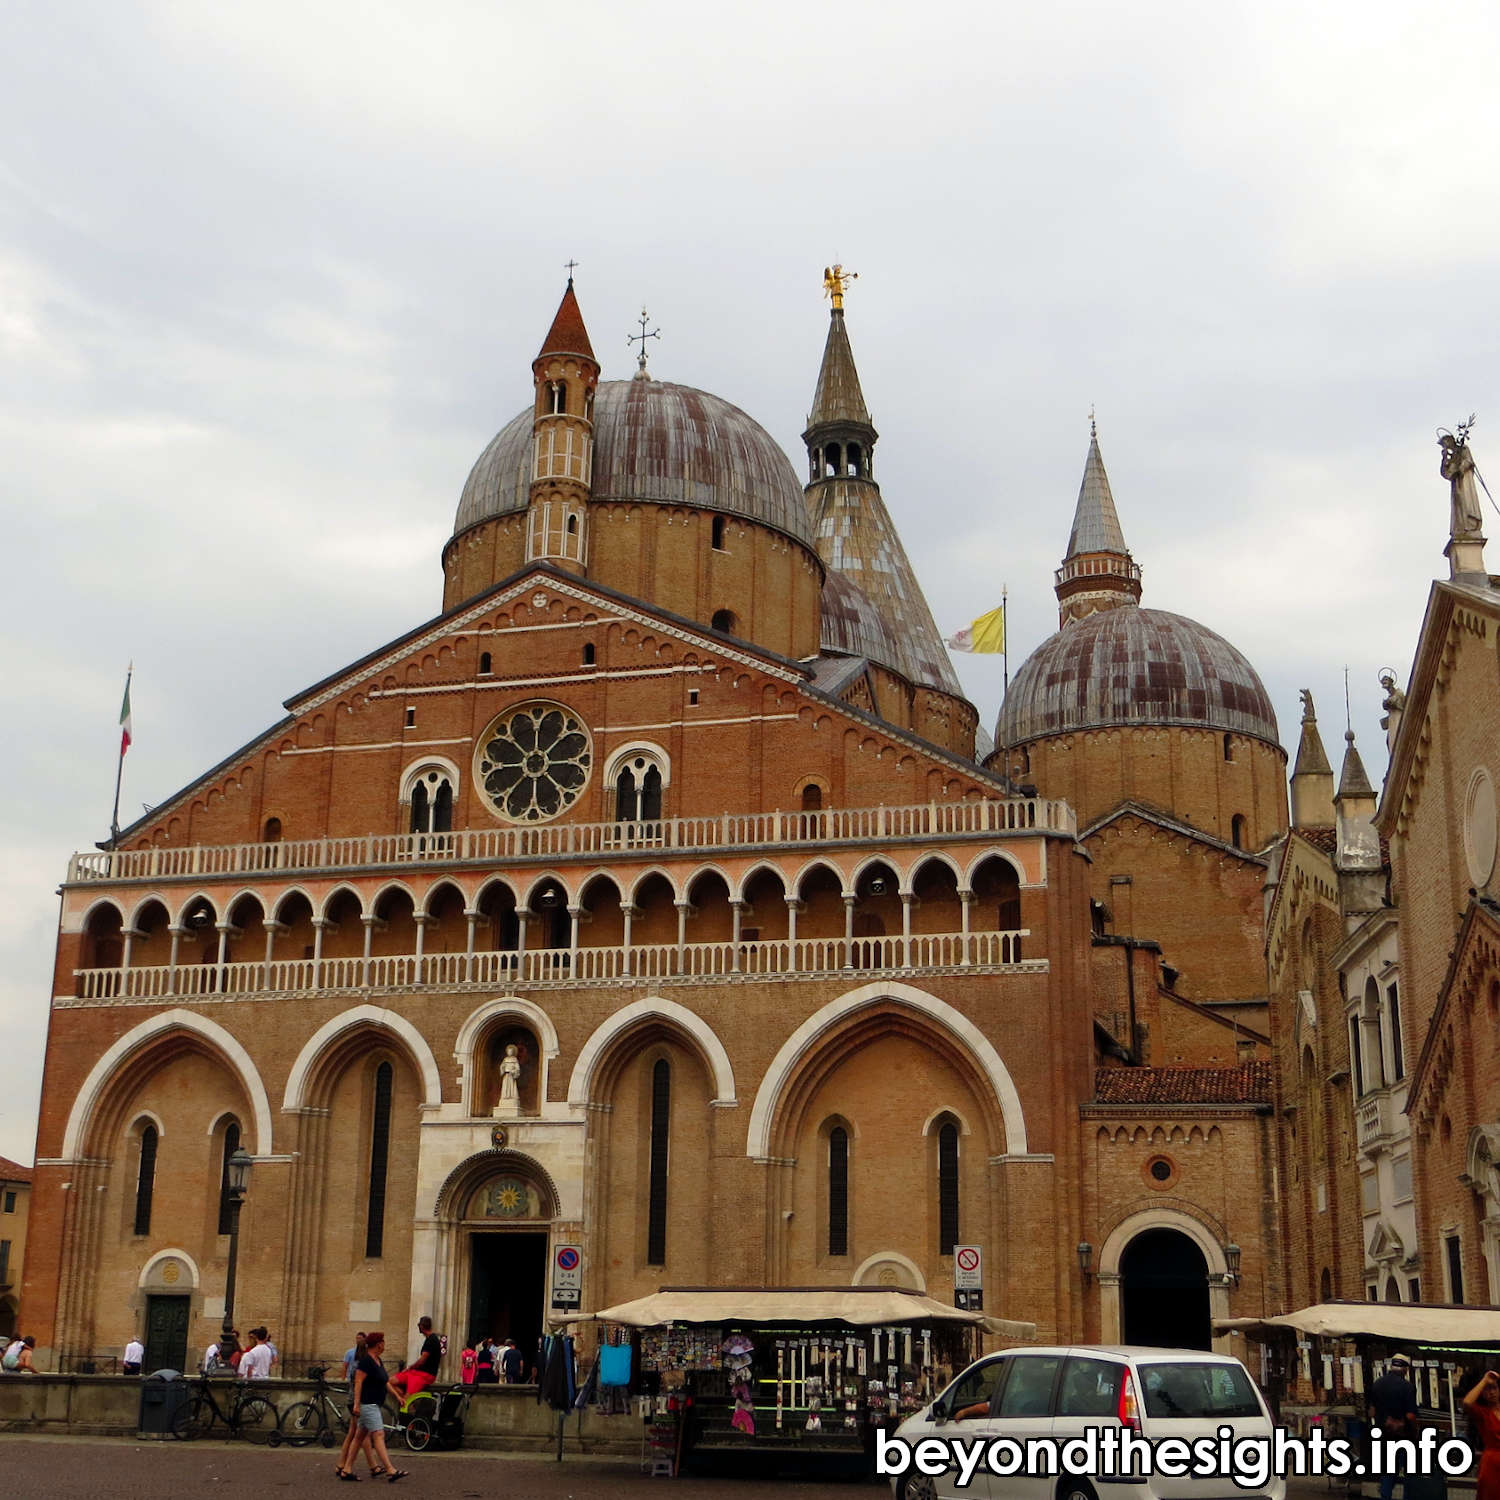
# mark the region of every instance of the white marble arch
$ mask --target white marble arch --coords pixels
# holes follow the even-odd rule
[[[325,1023],[301,1049],[288,1077],[282,1105],[283,1111],[295,1111],[305,1107],[307,1086],[312,1069],[318,1058],[337,1036],[367,1024],[389,1032],[405,1044],[417,1066],[422,1083],[423,1107],[437,1107],[442,1103],[440,1077],[435,1059],[426,1040],[415,1026],[399,1013],[370,1004],[364,1004],[342,1012]]]
[[[1018,1156],[1028,1152],[1025,1120],[1018,1091],[995,1047],[971,1020],[939,998],[910,985],[888,982],[867,984],[828,1003],[813,1014],[787,1039],[771,1062],[759,1086],[749,1119],[746,1153],[751,1159],[764,1160],[770,1155],[770,1135],[775,1108],[789,1079],[824,1036],[833,1028],[874,1001],[887,1000],[903,1005],[932,1020],[962,1043],[993,1088],[1000,1106],[1005,1132],[1005,1154]]]
[[[1191,1215],[1165,1206],[1142,1209],[1129,1215],[1112,1229],[1100,1251],[1098,1275],[1101,1294],[1101,1343],[1118,1344],[1122,1342],[1123,1316],[1120,1264],[1126,1247],[1139,1234],[1149,1229],[1166,1228],[1181,1232],[1194,1242],[1203,1253],[1208,1268],[1210,1324],[1229,1317],[1228,1264],[1218,1238],[1204,1223]],[[1218,1352],[1230,1353],[1230,1334],[1214,1333],[1213,1346]]]
[[[153,1253],[143,1265],[138,1278],[138,1288],[144,1288],[151,1278],[152,1269],[165,1259],[174,1258],[183,1262],[188,1268],[191,1278],[191,1290],[197,1290],[201,1284],[201,1274],[194,1257],[182,1248],[171,1247]]]
[[[579,1109],[588,1105],[597,1068],[605,1052],[617,1037],[645,1019],[658,1018],[682,1030],[698,1043],[712,1071],[715,1095],[711,1102],[715,1107],[730,1107],[738,1104],[732,1067],[725,1047],[714,1031],[702,1018],[679,1003],[659,997],[648,997],[623,1007],[602,1023],[585,1042],[571,1075],[568,1090],[568,1104]]]
[[[62,1147],[62,1160],[77,1159],[83,1138],[101,1096],[114,1072],[130,1057],[160,1037],[175,1030],[186,1031],[204,1040],[238,1077],[250,1102],[254,1126],[253,1156],[269,1155],[272,1147],[272,1118],[268,1095],[257,1068],[243,1045],[220,1024],[187,1009],[174,1008],[145,1020],[117,1039],[97,1060],[75,1097],[65,1129]]]
[[[469,1116],[477,1114],[472,1097],[475,1082],[474,1051],[481,1031],[498,1017],[512,1016],[530,1026],[537,1038],[540,1051],[540,1076],[538,1082],[538,1110],[542,1110],[548,1097],[548,1081],[551,1061],[559,1054],[559,1042],[555,1026],[546,1012],[533,1002],[515,995],[507,995],[484,1002],[466,1017],[455,1042],[454,1056],[460,1070],[462,1114]]]

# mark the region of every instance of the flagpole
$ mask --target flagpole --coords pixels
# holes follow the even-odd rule
[[[1003,735],[1006,718],[1005,701],[1008,696],[1008,645],[1009,633],[1008,610],[1008,593],[1005,585],[1002,585],[1002,619],[1004,627],[1002,639],[1003,681],[1002,706],[999,720]],[[1011,781],[1011,769],[1007,736],[1002,744],[1002,765],[1007,782]]]
[[[125,738],[121,733],[117,761],[117,773],[111,822],[111,842],[116,843],[119,837],[118,817],[125,751]],[[130,687],[133,674],[133,661],[128,668],[125,689],[125,700],[128,704]]]

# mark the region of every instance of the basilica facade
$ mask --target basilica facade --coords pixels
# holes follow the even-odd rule
[[[444,551],[442,612],[287,700],[285,717],[68,871],[63,890],[23,1308],[46,1360],[66,1367],[145,1335],[151,1365],[179,1363],[219,1327],[229,1251],[228,1158],[241,1147],[254,1159],[239,1237],[238,1307],[271,1326],[288,1356],[342,1351],[357,1326],[404,1330],[427,1313],[449,1334],[533,1338],[543,1327],[557,1248],[579,1247],[585,1309],[671,1286],[897,1284],[952,1298],[956,1245],[983,1249],[985,1309],[1054,1337],[1209,1342],[1211,1316],[1273,1308],[1279,1295],[1260,848],[1286,831],[1285,757],[1265,689],[1242,654],[1194,621],[1141,606],[1141,569],[1127,550],[1095,438],[1057,587],[1061,628],[1018,673],[990,750],[961,691],[874,474],[876,444],[833,276],[833,313],[805,434],[806,482],[763,428],[727,400],[652,376],[604,380],[571,281],[529,373],[515,362],[517,412],[478,457]]]

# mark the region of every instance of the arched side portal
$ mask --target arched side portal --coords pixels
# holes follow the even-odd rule
[[[244,1089],[254,1123],[253,1155],[264,1156],[272,1151],[272,1118],[268,1095],[257,1068],[243,1045],[221,1025],[192,1011],[176,1008],[147,1019],[117,1039],[96,1062],[76,1095],[65,1128],[61,1153],[64,1160],[76,1160],[82,1153],[83,1142],[99,1104],[116,1072],[131,1058],[174,1033],[186,1033],[204,1043],[235,1073]]]
[[[283,1112],[305,1108],[310,1081],[315,1065],[337,1038],[350,1031],[370,1027],[389,1033],[404,1044],[417,1068],[422,1082],[423,1106],[435,1108],[442,1103],[441,1081],[436,1061],[424,1036],[411,1022],[394,1011],[367,1004],[349,1009],[330,1019],[303,1046],[289,1074],[282,1105]]]
[[[663,1021],[677,1028],[698,1045],[711,1072],[715,1091],[714,1105],[725,1108],[737,1105],[735,1080],[728,1053],[719,1037],[703,1019],[679,1003],[658,997],[649,997],[618,1009],[592,1033],[581,1050],[569,1082],[568,1104],[583,1109],[590,1102],[599,1066],[614,1041],[626,1031],[653,1020]]]
[[[946,1002],[913,986],[897,983],[872,983],[828,1003],[807,1019],[784,1043],[766,1071],[756,1095],[748,1123],[746,1155],[761,1162],[770,1158],[773,1122],[786,1087],[828,1033],[870,1005],[882,1001],[911,1008],[946,1031],[968,1051],[994,1091],[1004,1125],[1006,1154],[1023,1156],[1028,1150],[1025,1120],[1018,1091],[995,1047],[971,1020]]]
[[[1187,1213],[1167,1208],[1150,1208],[1130,1215],[1111,1231],[1100,1253],[1101,1342],[1208,1348],[1229,1353],[1229,1334],[1213,1334],[1213,1322],[1229,1317],[1229,1270],[1219,1239],[1207,1226]]]

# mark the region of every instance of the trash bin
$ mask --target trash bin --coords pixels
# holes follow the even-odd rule
[[[173,1423],[178,1411],[191,1400],[192,1388],[179,1371],[162,1368],[141,1379],[138,1430],[140,1436],[172,1437]]]

